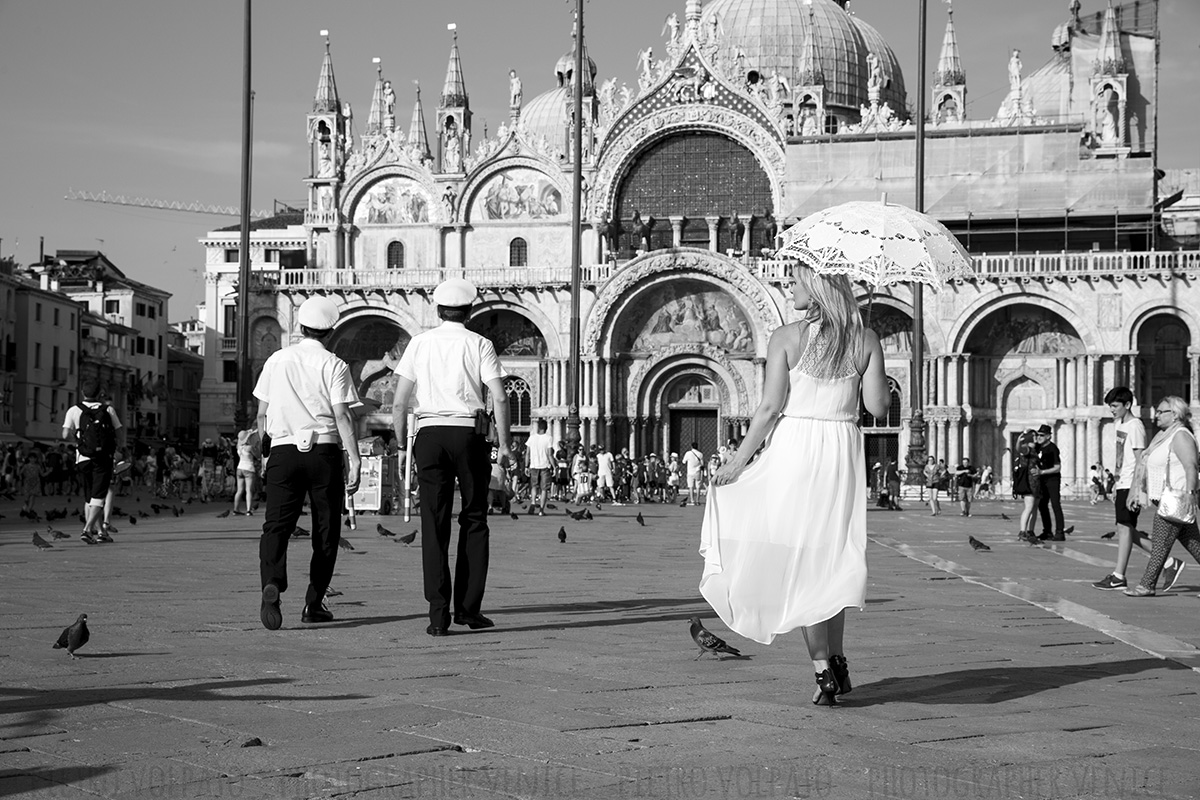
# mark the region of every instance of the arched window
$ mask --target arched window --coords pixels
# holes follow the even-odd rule
[[[830,135],[838,133],[839,127],[839,120],[837,116],[832,114],[826,114],[824,126],[825,133]]]
[[[387,250],[386,261],[388,269],[403,269],[405,266],[405,252],[403,243],[399,241],[393,241],[388,244]]]
[[[528,246],[526,240],[520,237],[516,237],[510,241],[509,252],[509,265],[512,267],[523,267],[527,266],[528,260]]]
[[[529,385],[524,379],[517,377],[509,377],[503,380],[504,389],[508,399],[509,409],[509,420],[510,426],[529,426],[531,422],[531,391]]]
[[[889,409],[885,418],[877,418],[864,409],[862,413],[862,428],[899,428],[901,424],[901,397],[898,383],[893,379],[889,377],[887,382],[890,399]]]

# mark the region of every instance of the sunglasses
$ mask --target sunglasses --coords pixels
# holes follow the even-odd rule
[[[1155,410],[1154,414],[1174,413],[1173,409],[1169,408],[1159,408]]]

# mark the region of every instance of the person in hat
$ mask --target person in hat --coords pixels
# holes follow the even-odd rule
[[[412,452],[421,497],[422,545],[425,596],[429,606],[429,636],[447,636],[451,622],[474,629],[491,628],[495,624],[481,613],[489,560],[488,493],[492,446],[487,437],[490,424],[483,415],[485,409],[484,386],[492,396],[498,464],[504,466],[511,458],[507,397],[502,382],[505,375],[492,342],[464,326],[479,293],[466,279],[447,279],[435,288],[433,295],[441,325],[412,338],[395,369],[398,377],[393,406],[393,425],[399,442],[407,441],[408,410],[412,400],[417,429]],[[454,484],[458,480],[462,503],[454,581],[448,568]],[[411,468],[402,458],[401,469]]]
[[[1041,541],[1065,541],[1066,531],[1060,496],[1061,480],[1061,458],[1059,450],[1052,440],[1052,428],[1047,424],[1042,424],[1035,433],[1035,442],[1038,460],[1040,489],[1038,504],[1038,508],[1042,525]],[[1053,513],[1053,532],[1051,532],[1051,513]]]
[[[253,392],[259,402],[257,422],[258,434],[271,437],[270,459],[265,471],[266,507],[260,546],[260,571],[262,591],[260,618],[265,628],[273,631],[281,626],[280,594],[287,590],[286,556],[288,544],[307,498],[312,510],[312,553],[302,623],[332,622],[333,616],[323,601],[334,570],[340,537],[341,515],[346,495],[358,489],[361,465],[351,405],[359,401],[347,363],[325,348],[340,315],[336,304],[325,296],[312,296],[301,305],[296,316],[304,339],[269,356]]]

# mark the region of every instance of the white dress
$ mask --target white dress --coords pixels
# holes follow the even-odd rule
[[[827,344],[813,326],[800,362],[789,371],[789,399],[761,454],[732,484],[710,488],[699,550],[705,561],[699,591],[730,630],[767,645],[780,633],[825,621],[848,607],[863,607],[866,587],[866,476],[863,440],[858,424],[860,376],[851,362],[831,371],[823,357]],[[832,378],[814,377],[823,371],[832,373]]]

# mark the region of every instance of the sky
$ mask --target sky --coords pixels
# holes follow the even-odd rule
[[[37,261],[40,236],[48,253],[61,249],[100,249],[128,276],[172,292],[169,317],[173,322],[193,317],[203,297],[204,252],[198,241],[208,231],[238,222],[236,218],[64,200],[69,189],[236,207],[239,202],[244,2],[236,0],[0,0],[0,100],[6,109],[0,140],[0,254],[23,264]],[[397,116],[407,128],[414,79],[420,81],[430,127],[446,68],[451,39],[445,25],[454,21],[478,139],[485,119],[491,132],[507,117],[509,68],[521,75],[526,102],[554,85],[553,64],[569,49],[574,0],[253,0],[254,171],[252,209],[272,209],[275,201],[299,206],[305,201],[306,127],[325,45],[319,30],[329,29],[339,95],[353,106],[359,131],[366,120],[375,76],[374,56],[398,93]],[[1052,28],[1067,18],[1068,0],[956,0],[954,18],[968,82],[969,116],[980,120],[994,116],[1007,88],[1007,62],[1011,49],[1020,48],[1027,75],[1049,59]],[[1160,167],[1200,169],[1200,1],[1161,0]],[[635,86],[638,50],[663,46],[663,20],[673,11],[682,17],[685,0],[587,0],[584,32],[600,81],[611,76]],[[917,0],[852,0],[851,10],[882,32],[900,60],[911,103],[916,80]],[[944,2],[928,0],[928,70],[936,66],[946,18]],[[1103,10],[1104,0],[1082,0],[1084,14]]]

